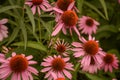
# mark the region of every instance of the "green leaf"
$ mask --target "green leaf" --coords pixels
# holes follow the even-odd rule
[[[98,75],[93,74],[85,73],[86,76],[92,80],[106,80],[106,78],[97,76]],[[109,79],[108,78],[108,80],[109,80]]]
[[[32,25],[33,30],[33,34],[35,31],[35,23],[33,14],[30,8],[31,7],[25,6],[27,14],[29,18]]]
[[[111,32],[116,33],[118,32],[117,27],[116,29],[114,25],[103,25],[105,26],[100,26],[100,27],[97,32],[97,33],[105,31],[106,32],[107,31]]]
[[[9,6],[1,7],[0,9],[0,13],[4,12],[11,9],[18,8],[22,8],[20,6],[16,5],[11,5],[13,6]]]
[[[36,33],[33,33],[31,29],[29,24],[27,25],[26,26],[26,27],[31,34],[33,34],[33,35],[39,43],[39,39]]]
[[[45,23],[41,18],[41,22],[42,24],[50,35],[52,33],[50,29],[49,30],[50,25]]]
[[[104,10],[105,15],[107,20],[109,20],[108,15],[107,8],[105,2],[105,0],[99,0]]]
[[[14,42],[14,40],[18,35],[18,33],[20,29],[21,28],[18,27],[14,28],[14,29],[11,35],[7,44],[7,45],[11,43],[13,40]]]
[[[26,50],[27,40],[27,31],[24,23],[24,19],[22,18],[21,18],[19,23],[23,36],[24,42],[24,46]]]
[[[102,14],[104,13],[102,13],[93,5],[85,1],[84,0],[84,4],[89,7],[95,11],[102,17],[105,19],[107,18]]]
[[[41,50],[47,52],[47,50],[45,46],[40,42],[30,41],[27,42],[27,47],[33,48],[39,50]],[[13,43],[12,46],[24,46],[24,42],[16,42],[18,43]]]
[[[77,0],[77,3],[76,3],[78,7],[77,7],[80,12],[81,15],[82,13],[82,9],[84,1],[85,0]]]

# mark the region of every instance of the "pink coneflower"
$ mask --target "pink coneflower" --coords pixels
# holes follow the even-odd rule
[[[40,12],[41,8],[43,11],[47,11],[45,10],[51,7],[51,6],[48,1],[49,0],[26,0],[25,4],[29,5],[30,6],[33,13],[34,15],[36,12],[36,11],[40,14],[41,14],[41,10]]]
[[[83,57],[81,61],[80,59],[81,65],[82,68],[83,66],[83,70],[88,71],[91,73],[97,72],[96,71],[96,69],[97,67],[99,70],[99,67],[95,65],[100,65],[102,62],[102,56],[105,54],[101,51],[103,50],[99,47],[98,41],[95,41],[95,38],[92,38],[89,34],[89,36],[88,40],[87,40],[82,37],[79,38],[82,43],[77,42],[73,42],[72,44],[75,48],[76,46],[76,48],[71,49],[76,52],[73,54],[75,57],[81,57],[82,56]],[[84,69],[88,68],[87,69],[87,70]],[[95,67],[96,67],[95,69],[94,67]]]
[[[119,62],[117,58],[114,54],[109,54],[107,52],[103,58],[102,68],[103,68],[106,73],[108,71],[112,72],[113,70],[113,68],[118,69],[118,62]]]
[[[0,79],[5,80],[11,75],[11,80],[21,80],[22,77],[22,80],[33,80],[33,78],[31,74],[32,73],[36,75],[38,75],[38,71],[34,68],[28,65],[36,64],[38,62],[31,60],[33,57],[32,55],[25,57],[25,55],[23,54],[16,55],[16,54],[14,51],[12,54],[12,57],[6,59],[0,60],[0,61],[2,64],[0,67]]]
[[[64,12],[62,12],[61,18],[56,25],[53,32],[52,31],[52,36],[53,36],[57,35],[60,31],[62,28],[62,32],[66,35],[67,33],[66,29],[69,29],[71,36],[72,34],[72,30],[73,30],[78,34],[76,35],[80,36],[78,29],[77,30],[76,26],[78,19],[78,17],[74,11],[68,10]]]
[[[82,30],[82,33],[91,35],[92,33],[96,33],[97,27],[99,24],[98,22],[91,18],[87,16],[84,16],[80,18],[78,24],[80,30]]]
[[[56,2],[54,7],[53,8],[54,13],[56,16],[55,17],[55,21],[58,22],[60,18],[61,14],[61,10],[63,12],[67,10],[71,10],[79,12],[77,8],[75,6],[75,0],[57,0],[57,2]]]
[[[82,64],[81,67],[82,67],[82,71],[85,71],[91,73],[97,73],[97,70],[100,70],[101,68],[99,63],[95,62],[95,58],[91,57],[90,64],[91,65],[86,65]]]
[[[4,40],[3,39],[8,37],[8,29],[4,24],[8,22],[8,19],[4,19],[0,20],[0,41]]]
[[[54,57],[50,56],[44,59],[43,60],[45,61],[40,64],[45,67],[45,68],[40,71],[43,72],[47,73],[45,76],[45,78],[48,78],[48,80],[53,80],[51,79],[56,80],[58,78],[62,78],[60,77],[65,78],[65,76],[70,79],[72,78],[72,76],[70,72],[68,71],[72,71],[75,69],[71,68],[74,66],[72,64],[68,62],[69,60],[69,58],[63,58],[60,56],[55,56],[54,54]]]
[[[62,40],[58,39],[58,41],[57,39],[54,45],[54,47],[58,53],[62,56],[68,56],[68,52],[66,51],[70,50],[70,44],[64,41],[64,39]]]

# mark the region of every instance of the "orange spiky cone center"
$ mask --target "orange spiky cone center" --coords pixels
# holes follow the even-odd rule
[[[63,13],[61,18],[65,25],[68,26],[73,26],[77,24],[78,18],[78,17],[74,11],[69,10],[67,11],[66,11]]]
[[[17,72],[21,72],[27,69],[28,65],[28,62],[26,58],[21,55],[17,55],[13,57],[12,57],[10,61],[10,67],[12,71]]]

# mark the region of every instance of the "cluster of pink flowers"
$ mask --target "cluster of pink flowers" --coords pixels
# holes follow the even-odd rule
[[[76,48],[71,49],[76,53],[72,54],[75,55],[73,56],[77,58],[82,56],[83,58],[80,60],[79,61],[81,65],[83,71],[86,71],[90,73],[97,73],[97,69],[98,70],[104,69],[106,73],[106,71],[108,71],[112,72],[113,68],[118,69],[118,61],[117,57],[113,54],[109,54],[104,52],[102,49],[102,48],[99,47],[99,45],[98,40],[97,42],[94,37],[93,39],[89,34],[88,40],[87,40],[82,37],[79,38],[79,40],[83,43],[77,42],[73,42],[72,45]]]
[[[55,17],[56,24],[51,35],[53,37],[57,35],[62,31],[64,35],[67,35],[67,31],[68,29],[71,36],[73,35],[73,31],[77,34],[79,42],[72,42],[72,43],[71,47],[69,43],[59,39],[54,42],[49,43],[52,44],[54,49],[55,49],[58,54],[49,56],[43,59],[43,61],[40,66],[41,66],[45,67],[39,71],[41,72],[46,73],[44,78],[46,78],[49,80],[65,80],[65,78],[72,79],[72,74],[71,72],[75,71],[74,68],[74,64],[71,62],[70,61],[69,51],[73,52],[74,59],[75,58],[79,58],[78,62],[80,63],[80,69],[81,67],[83,72],[84,71],[91,73],[97,73],[98,70],[104,70],[105,72],[109,71],[112,72],[114,68],[115,69],[118,69],[118,59],[115,54],[108,53],[103,50],[100,46],[98,41],[93,37],[92,36],[93,32],[95,34],[98,27],[96,26],[100,25],[99,22],[88,16],[83,16],[79,18],[77,14],[77,12],[79,12],[75,5],[75,0],[57,0],[53,7],[49,4],[48,0],[26,0],[25,4],[31,7],[31,9],[34,15],[37,11],[40,16],[41,12],[41,9],[46,12],[51,11],[51,14],[53,14],[57,17]],[[37,63],[37,62],[33,60],[30,60],[34,57],[32,55],[26,56],[23,54],[16,54],[14,51],[12,54],[12,57],[7,58],[2,54],[0,54],[0,61],[1,65],[0,66],[0,79],[4,80],[11,76],[11,80],[33,80],[32,74],[36,75],[37,77],[38,73],[38,70],[33,67],[30,66]],[[7,33],[8,33],[7,29],[9,29],[3,24],[7,23],[8,20],[7,19],[3,19],[1,20],[0,21],[0,41],[1,41],[8,36]],[[83,34],[88,35],[88,39],[85,38],[80,35]]]

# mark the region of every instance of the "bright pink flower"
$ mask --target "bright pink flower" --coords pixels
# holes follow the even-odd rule
[[[62,31],[66,36],[67,32],[67,29],[69,29],[71,36],[72,34],[72,30],[73,30],[78,34],[76,35],[80,36],[78,29],[76,27],[77,21],[78,23],[78,16],[77,15],[74,11],[68,10],[64,12],[61,11],[62,14],[60,19],[56,25],[53,32],[52,31],[52,36],[56,36],[60,31],[61,29]]]
[[[77,8],[75,6],[75,1],[73,0],[57,0],[56,4],[55,2],[55,7],[53,7],[53,12],[56,16],[55,17],[55,21],[58,22],[60,18],[61,14],[61,12],[63,12],[67,10],[71,10],[79,12]]]
[[[91,73],[97,72],[97,69],[99,69],[99,67],[102,62],[102,56],[105,54],[101,51],[103,50],[99,47],[98,41],[95,41],[95,38],[92,38],[89,34],[89,36],[88,40],[87,40],[82,37],[79,38],[82,43],[78,42],[73,42],[72,45],[76,48],[71,49],[76,52],[73,54],[73,55],[78,58],[79,57],[83,56],[81,57],[83,57],[81,61],[80,59],[81,66],[85,72],[86,71],[87,71]],[[94,68],[95,67],[97,68]]]
[[[41,10],[40,12],[41,8],[44,12],[45,11],[49,8],[51,8],[51,6],[48,1],[49,0],[26,0],[25,4],[29,5],[30,6],[33,13],[34,14],[35,14],[37,10],[39,14],[41,14]]]
[[[38,71],[34,68],[28,65],[36,64],[38,62],[31,60],[33,57],[32,55],[25,57],[25,55],[23,54],[15,55],[17,54],[13,52],[12,55],[12,57],[5,59],[1,59],[0,62],[2,63],[0,67],[0,79],[5,80],[11,75],[11,80],[21,80],[21,76],[22,78],[22,80],[33,80],[33,78],[31,74],[32,73],[36,75],[38,75]]]
[[[99,24],[98,22],[91,18],[87,16],[84,16],[80,18],[78,24],[80,30],[82,30],[82,33],[91,35],[92,33],[96,33],[97,27]]]
[[[70,50],[70,44],[64,41],[64,38],[63,40],[57,39],[54,45],[54,47],[58,53],[62,56],[68,56],[68,52],[66,52]]]
[[[3,38],[7,38],[8,36],[8,29],[4,24],[8,22],[8,19],[4,19],[0,20],[0,41],[4,40],[3,39]]]
[[[45,78],[48,78],[48,80],[56,80],[58,78],[65,78],[65,76],[70,79],[72,78],[72,76],[70,72],[68,71],[72,71],[75,69],[71,68],[74,66],[72,64],[68,62],[70,58],[63,58],[60,56],[55,56],[54,54],[54,57],[50,56],[44,59],[43,60],[45,61],[40,64],[45,67],[45,68],[40,71],[43,72],[47,73],[45,76]]]
[[[109,71],[112,72],[113,70],[113,68],[118,69],[118,62],[119,62],[117,58],[114,54],[109,54],[107,52],[103,58],[103,62],[102,65],[101,65],[105,72]]]

